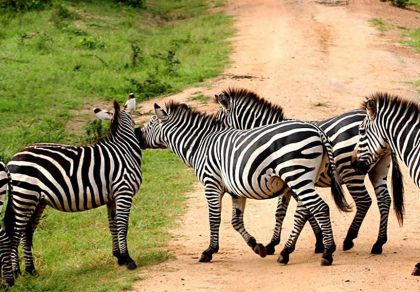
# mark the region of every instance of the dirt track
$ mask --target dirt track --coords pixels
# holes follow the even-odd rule
[[[326,6],[311,1],[241,0],[231,0],[226,10],[235,17],[238,34],[232,41],[234,46],[232,62],[222,77],[211,80],[201,87],[188,89],[180,94],[162,99],[161,103],[169,99],[187,101],[192,94],[199,92],[210,96],[223,89],[231,86],[244,87],[255,91],[273,102],[281,105],[288,117],[312,120],[326,118],[358,107],[365,96],[377,91],[387,91],[420,101],[419,93],[408,81],[420,79],[420,55],[411,50],[396,46],[392,38],[380,35],[368,22],[373,16],[395,21],[398,25],[420,27],[420,13],[410,12],[392,8],[379,1],[351,1],[347,6]],[[342,214],[331,206],[334,235],[339,248],[334,255],[334,264],[329,267],[320,267],[320,256],[313,253],[314,237],[309,227],[302,232],[296,251],[292,255],[288,265],[279,265],[276,261],[279,252],[291,229],[295,203],[291,202],[282,233],[282,242],[275,255],[261,258],[254,254],[230,225],[231,209],[230,196],[224,198],[219,253],[214,255],[212,263],[198,263],[198,257],[209,244],[208,212],[202,186],[198,184],[195,191],[189,195],[188,208],[177,229],[172,231],[174,237],[169,246],[175,259],[150,268],[140,268],[141,281],[136,282],[135,291],[251,291],[255,290],[276,291],[420,291],[420,277],[409,276],[414,265],[420,258],[420,192],[410,180],[405,167],[406,210],[404,226],[400,228],[394,215],[390,214],[388,240],[382,255],[371,255],[370,250],[377,237],[379,225],[379,213],[375,199],[351,251],[342,252],[341,245],[354,214]],[[274,223],[275,201],[249,201],[245,213],[245,222],[248,229],[261,243],[268,243]],[[320,194],[331,204],[330,195],[328,189],[319,189]],[[211,104],[198,106],[203,110],[212,111],[218,106]],[[150,112],[152,103],[142,104],[142,112]]]

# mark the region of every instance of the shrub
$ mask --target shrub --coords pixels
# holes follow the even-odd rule
[[[408,4],[409,0],[391,0],[392,5],[402,8],[405,8]]]
[[[50,0],[0,0],[0,8],[7,9],[17,12],[33,10],[41,10],[45,8],[50,6],[53,2]]]
[[[120,3],[128,5],[132,7],[139,8],[145,8],[145,0],[117,0],[118,3]]]

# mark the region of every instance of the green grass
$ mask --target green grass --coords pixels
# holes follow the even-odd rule
[[[125,266],[120,267],[112,255],[111,244],[111,236],[108,228],[106,207],[79,213],[63,213],[49,208],[34,236],[34,249],[35,265],[39,274],[35,277],[25,274],[19,278],[12,290],[19,291],[117,291],[130,288],[133,281],[138,279],[137,271],[147,265],[155,264],[168,259],[170,255],[165,248],[166,243],[170,236],[167,231],[169,227],[175,226],[177,216],[183,212],[185,198],[184,194],[189,191],[192,184],[196,179],[192,171],[184,167],[180,159],[168,151],[158,150],[145,150],[143,164],[144,180],[140,191],[136,196],[131,210],[128,237],[128,246],[131,255],[138,265],[138,269],[133,271],[127,270]]]
[[[413,7],[417,9],[420,9],[420,0],[409,0],[408,3],[408,5]]]
[[[207,105],[211,99],[210,98],[210,97],[205,95],[200,92],[196,92],[198,93],[195,93],[188,98],[189,101],[195,101],[204,105]]]
[[[382,32],[382,33],[387,31],[393,28],[393,25],[385,21],[384,19],[380,18],[371,18],[373,19],[369,19],[369,22],[378,29],[378,30]]]
[[[219,74],[227,62],[231,50],[227,38],[233,34],[230,18],[218,13],[209,13],[209,8],[220,5],[220,1],[187,0],[171,1],[146,1],[146,9],[138,9],[116,4],[112,1],[61,1],[44,11],[32,11],[16,14],[0,10],[0,108],[2,135],[0,142],[0,158],[7,161],[21,146],[36,142],[52,142],[69,143],[77,141],[77,137],[64,130],[66,124],[75,116],[74,112],[97,100],[124,100],[129,92],[134,91],[141,100],[176,92],[187,86]]]
[[[407,37],[407,40],[402,41],[403,44],[411,47],[415,49],[419,52],[420,52],[420,28],[413,30],[411,30],[404,35]]]
[[[88,141],[84,129],[96,130],[95,117],[90,109],[97,104],[111,104],[111,100],[125,101],[127,94],[132,91],[142,100],[169,94],[219,74],[227,63],[231,49],[228,39],[233,33],[232,20],[224,15],[212,12],[211,8],[218,7],[224,2],[219,0],[147,0],[145,9],[137,9],[105,0],[104,1],[55,1],[52,6],[43,10],[15,14],[8,11],[0,11],[0,126],[2,130],[0,138],[0,159],[7,162],[16,151],[31,143],[44,142],[79,144]],[[35,266],[39,274],[35,277],[24,274],[18,278],[13,291],[116,291],[129,289],[138,276],[138,271],[129,271],[124,267],[119,267],[111,251],[111,236],[108,230],[106,206],[94,210],[78,213],[64,213],[48,208],[42,221],[34,236],[34,248]],[[166,260],[170,256],[165,247],[170,236],[166,230],[175,224],[177,216],[185,209],[185,192],[191,190],[195,177],[192,171],[186,168],[177,157],[167,151],[146,150],[143,155],[144,181],[135,199],[130,217],[128,240],[130,253],[140,268]]]
[[[411,47],[418,51],[420,51],[420,28],[416,28],[412,29],[404,27],[396,26],[380,18],[373,18],[368,21],[373,25],[383,34],[388,31],[395,29],[399,29],[401,33],[404,38],[401,42],[403,45]],[[420,4],[420,0],[418,1]]]

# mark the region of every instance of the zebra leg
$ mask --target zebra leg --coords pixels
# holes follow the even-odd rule
[[[22,273],[20,269],[19,258],[18,247],[21,240],[25,234],[26,229],[31,219],[33,211],[36,207],[34,204],[31,209],[25,209],[15,213],[16,221],[14,229],[14,233],[12,241],[11,255],[12,263],[12,269],[15,276],[17,276]]]
[[[415,266],[415,267],[412,273],[413,276],[420,276],[420,262],[418,262]]]
[[[13,286],[14,284],[14,278],[12,270],[11,253],[11,243],[9,239],[4,230],[0,227],[0,261],[1,273],[2,277],[6,282],[8,286]]]
[[[127,239],[129,216],[132,202],[133,194],[121,194],[116,197],[116,210],[115,219],[117,227],[119,247],[121,260],[119,258],[118,263],[121,264],[126,264],[127,268],[131,270],[137,268],[137,266],[133,259],[129,255],[127,244]]]
[[[33,235],[41,219],[42,214],[46,207],[46,204],[40,201],[32,215],[31,219],[26,226],[26,231],[22,238],[23,248],[24,251],[25,269],[26,272],[32,275],[36,275],[36,271],[34,266],[32,250],[33,240]]]
[[[264,258],[267,254],[265,247],[261,244],[256,242],[256,239],[247,232],[244,225],[243,216],[246,203],[246,198],[236,196],[232,194],[232,225],[235,230],[243,237],[247,244],[251,247],[254,252]]]
[[[205,185],[205,195],[207,200],[209,213],[210,237],[210,243],[208,248],[204,251],[200,257],[199,262],[211,262],[213,254],[218,252],[219,248],[219,231],[221,219],[222,198],[224,193],[217,186],[209,185]]]
[[[325,249],[324,248],[323,240],[322,231],[314,217],[307,213],[308,215],[308,217],[307,217],[311,227],[314,233],[316,240],[315,246],[314,253],[323,253]],[[305,212],[309,212],[306,210],[305,208]]]
[[[371,254],[381,254],[383,250],[382,246],[387,242],[387,232],[388,220],[391,202],[390,194],[389,194],[387,186],[387,177],[390,164],[390,156],[381,159],[374,168],[368,174],[373,186],[374,186],[375,192],[377,198],[377,202],[380,213],[380,223],[378,236],[377,240],[373,246],[371,250]]]
[[[345,238],[343,244],[343,250],[345,251],[351,249],[354,245],[353,241],[358,235],[359,230],[364,219],[372,203],[372,199],[368,193],[364,184],[364,175],[358,175],[346,181],[346,185],[349,192],[355,202],[356,208],[356,213]]]
[[[308,212],[308,216],[312,215],[315,219],[322,231],[323,238],[323,242],[325,249],[321,261],[321,265],[325,266],[327,265],[331,265],[333,261],[332,255],[336,249],[336,246],[334,241],[332,228],[330,218],[329,206],[325,202],[316,192],[314,186],[309,185],[307,189],[302,191],[302,186],[298,189],[302,192],[295,192],[298,202],[302,200],[302,205],[306,208]],[[289,187],[294,191],[293,185]],[[310,198],[310,200],[305,200],[306,198]]]
[[[121,255],[119,247],[118,234],[118,230],[115,218],[116,214],[116,207],[114,202],[110,202],[107,206],[109,227],[112,237],[112,249],[113,257],[114,255],[117,259],[118,264],[121,265],[125,264],[125,260]]]
[[[289,192],[287,193],[279,196],[276,211],[275,217],[276,221],[275,226],[272,237],[270,242],[265,246],[267,254],[272,255],[275,253],[275,248],[280,242],[280,238],[281,234],[282,224],[284,220],[290,200],[291,196]]]
[[[289,261],[289,256],[295,249],[296,243],[299,236],[307,220],[308,220],[309,214],[308,210],[304,206],[301,201],[297,201],[297,208],[294,217],[294,226],[292,231],[277,261],[283,264],[287,264]]]

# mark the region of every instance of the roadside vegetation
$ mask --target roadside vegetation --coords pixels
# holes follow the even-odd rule
[[[416,51],[418,54],[420,51],[420,27],[410,27],[410,28],[402,26],[396,25],[382,18],[373,18],[368,21],[380,32],[381,36],[385,36],[389,33],[393,33],[398,32],[399,36],[398,44],[404,47],[406,47]],[[420,80],[411,80],[410,83],[414,84],[420,93]],[[410,0],[411,5],[417,5],[418,8],[420,8],[420,0]]]
[[[0,159],[6,162],[22,147],[37,142],[84,144],[93,141],[96,135],[106,133],[107,126],[99,123],[91,110],[96,105],[111,107],[113,99],[124,102],[130,92],[134,92],[140,101],[176,92],[187,86],[220,74],[227,63],[230,50],[228,39],[233,33],[231,18],[217,12],[224,1],[201,0],[95,1],[75,1],[0,0],[0,126],[2,130],[0,138]],[[165,248],[169,237],[168,228],[174,226],[177,216],[183,212],[185,197],[196,179],[192,171],[186,168],[178,158],[168,151],[147,149],[143,154],[143,184],[134,201],[130,217],[128,244],[131,255],[138,265],[138,270],[130,271],[117,265],[111,250],[111,236],[108,228],[106,207],[79,213],[64,213],[48,208],[34,236],[34,258],[39,276],[21,275],[11,291],[118,291],[130,288],[138,273],[145,266],[163,261],[171,257]]]

